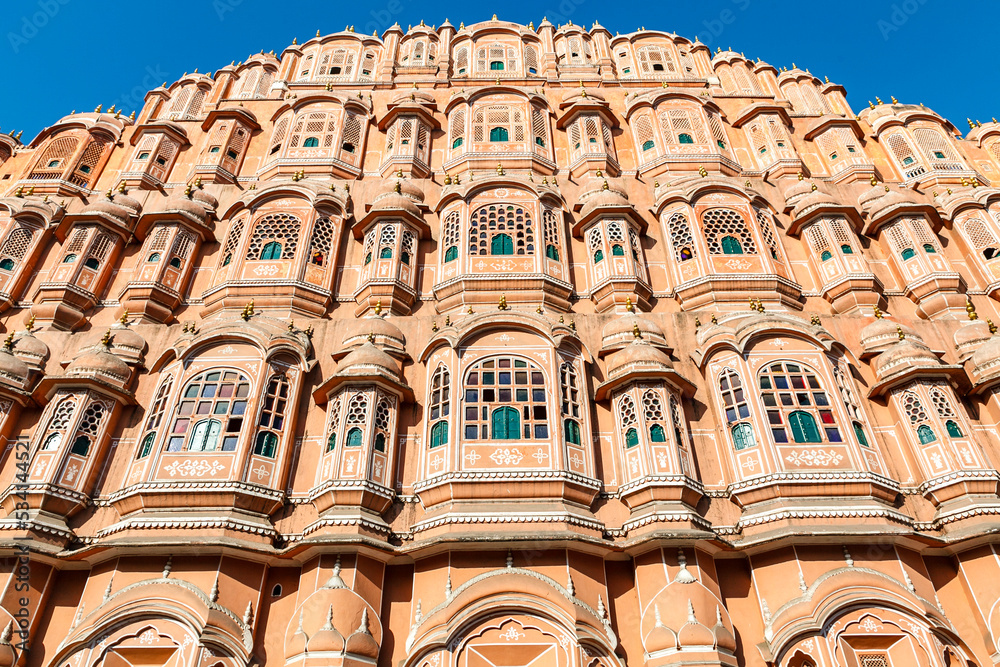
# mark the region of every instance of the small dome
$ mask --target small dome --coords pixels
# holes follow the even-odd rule
[[[863,209],[867,209],[871,202],[885,195],[887,191],[885,186],[876,182],[876,183],[866,190],[859,196],[858,201],[859,206]]]
[[[880,354],[874,361],[872,365],[877,377],[881,380],[907,368],[934,366],[941,365],[938,357],[923,343],[914,339],[907,338],[898,342]]]
[[[736,640],[733,632],[728,629],[723,622],[721,608],[717,606],[716,611],[717,621],[713,629],[716,639],[716,644],[717,648],[733,651],[736,651]]]
[[[206,206],[206,208],[213,210],[218,206],[218,202],[217,198],[201,188],[195,188],[192,193],[192,198]]]
[[[652,653],[663,650],[675,648],[677,644],[676,636],[672,631],[663,625],[658,605],[654,605],[655,624],[643,641],[644,648],[647,653]]]
[[[394,192],[390,192],[376,197],[372,204],[371,211],[390,212],[397,212],[404,211],[413,216],[418,217],[421,215],[420,210],[416,203],[410,198]]]
[[[803,179],[798,179],[791,182],[782,189],[782,195],[786,201],[790,206],[795,206],[798,200],[812,192],[812,183],[808,182]]]
[[[695,621],[684,624],[678,633],[678,647],[682,648],[689,647],[715,647],[715,636],[711,629]]]
[[[26,385],[29,373],[29,368],[27,364],[13,354],[12,350],[5,346],[0,349],[0,382],[5,382],[18,388],[22,388]]]
[[[134,213],[132,210],[118,204],[111,200],[105,198],[96,201],[86,206],[82,212],[89,214],[98,214],[108,216],[121,221],[127,220]]]
[[[890,190],[885,192],[883,196],[870,202],[868,206],[868,213],[870,217],[876,217],[883,212],[893,207],[903,204],[911,203],[911,201],[897,190]]]
[[[426,103],[432,105],[436,104],[435,98],[431,95],[425,92],[418,90],[411,89],[401,92],[391,100],[391,105],[407,104],[412,102],[416,102],[421,104]]]
[[[992,335],[989,339],[978,348],[971,356],[971,360],[976,374],[981,375],[991,374],[1000,364],[1000,336]]]
[[[608,378],[613,379],[628,372],[637,371],[664,371],[673,369],[672,363],[667,355],[663,352],[649,344],[636,339],[632,344],[628,345],[611,356],[608,362]]]
[[[112,351],[126,360],[135,363],[140,362],[143,358],[148,346],[144,338],[133,329],[126,325],[121,323],[117,323],[111,327],[112,337]]]
[[[101,345],[77,357],[66,369],[66,376],[85,377],[89,376],[105,380],[115,381],[122,384],[128,381],[131,373],[127,364],[120,358]]]
[[[580,196],[580,201],[583,205],[579,217],[584,220],[595,211],[604,210],[612,210],[633,209],[625,192],[617,187],[612,187],[606,180],[599,180]]]
[[[343,650],[345,646],[345,642],[343,637],[335,628],[332,621],[333,617],[333,605],[328,608],[326,623],[309,639],[307,646],[309,652],[339,652]]]
[[[973,351],[992,337],[989,325],[983,320],[976,319],[968,322],[957,329],[954,335],[954,340],[956,349],[959,353],[959,357],[963,361],[969,357]]]
[[[399,367],[394,359],[367,340],[364,345],[353,351],[340,361],[337,372],[338,375],[369,375],[374,371],[380,374],[388,372],[394,378],[399,378]]]
[[[39,366],[43,365],[45,361],[49,357],[50,351],[47,345],[42,341],[34,336],[30,331],[24,330],[15,334],[14,343],[14,355],[28,363]]]
[[[602,352],[619,349],[628,345],[635,339],[634,332],[637,327],[644,340],[653,345],[667,347],[666,340],[663,330],[653,322],[630,312],[622,316],[613,317],[604,327],[602,333]]]
[[[348,639],[345,646],[346,652],[355,655],[370,658],[375,661],[378,657],[380,647],[371,634],[368,625],[368,618],[367,609],[362,609],[362,616],[360,624],[358,628]]]
[[[382,181],[377,190],[373,203],[378,201],[383,197],[393,195],[400,195],[418,204],[424,203],[424,194],[421,188],[411,179],[395,176],[391,176]]]
[[[308,637],[305,633],[302,627],[304,612],[300,610],[298,621],[298,626],[295,632],[288,641],[285,650],[285,656],[297,656],[303,654],[307,649]]]
[[[351,347],[362,344],[371,335],[378,347],[396,349],[401,350],[405,348],[405,336],[397,326],[384,317],[375,316],[356,320],[350,325],[348,332],[342,340],[342,347]]]
[[[860,341],[867,356],[880,353],[899,342],[899,334],[901,330],[907,339],[923,340],[912,328],[895,321],[880,317],[862,329],[860,336]]]
[[[188,198],[182,194],[177,194],[168,198],[164,203],[162,207],[164,212],[178,212],[183,213],[201,222],[205,221],[208,217],[207,212],[204,206],[192,198]]]
[[[836,200],[828,194],[817,189],[802,197],[797,199],[792,214],[793,219],[798,217],[805,212],[819,206],[837,206],[838,204]]]

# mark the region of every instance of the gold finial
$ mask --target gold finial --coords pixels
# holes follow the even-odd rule
[[[320,30],[317,30],[316,33],[315,37],[320,37]]]
[[[252,299],[244,308],[241,314],[241,318],[245,321],[249,321],[249,320],[254,314],[254,302]]]
[[[373,344],[375,340],[375,336],[374,332],[370,331],[366,337],[368,342]]]
[[[3,343],[3,348],[9,352],[13,350],[14,345],[13,347],[14,332],[10,332],[6,338]]]
[[[576,331],[576,327],[575,320],[571,320],[569,324],[569,326],[571,330]]]
[[[498,309],[503,311],[508,310],[508,306],[506,300],[505,294],[501,294],[498,304]]]
[[[870,185],[873,187],[877,185],[878,183],[877,179],[873,174],[870,179]]]
[[[535,312],[538,314],[542,314],[543,312],[542,306],[540,305],[538,305]]]
[[[750,180],[746,180],[745,183],[745,187],[746,189],[750,189],[752,186],[751,182]]]
[[[307,336],[307,338],[311,340],[313,337],[314,333],[314,329],[312,325],[311,325],[305,329],[303,333]]]
[[[699,166],[699,174],[703,177],[707,177],[708,173],[704,166]]]
[[[564,316],[562,315],[560,315],[559,319],[559,323],[564,323]]]
[[[113,335],[110,329],[107,329],[100,342],[106,349],[110,349],[112,342]]]
[[[433,321],[432,324],[432,331],[437,332],[439,329],[437,324],[436,321]]]
[[[124,326],[128,326],[129,312],[127,308],[126,308],[123,313],[119,319],[120,324]]]
[[[401,185],[399,181],[397,181],[394,187],[394,191],[397,193],[401,193]]]
[[[878,305],[874,305],[873,308],[873,313],[875,318],[878,319],[882,319],[883,315],[883,314]]]
[[[287,326],[287,330],[290,332],[294,332],[294,320],[290,320]]]
[[[470,315],[474,314],[474,310],[472,306],[473,305],[469,305],[467,312]]]
[[[293,38],[293,40],[292,45],[296,45],[298,44],[297,39],[298,38]]]
[[[978,319],[978,315],[973,304],[967,296],[967,302],[965,308],[967,312],[969,320],[973,320],[973,321]]]
[[[638,340],[642,340],[642,335],[637,323],[634,322],[632,332],[634,339]]]
[[[450,175],[446,174],[444,181],[444,184],[447,185],[451,185],[452,182],[451,179]]]
[[[814,326],[820,326],[821,324],[820,318],[819,316],[814,314],[811,318],[811,324]]]
[[[35,320],[35,315],[31,314],[25,324],[25,330],[30,333],[32,331]]]
[[[375,315],[379,316],[380,315],[382,311],[382,306],[380,298],[376,303],[374,309],[374,311]]]
[[[830,82],[829,77],[827,76],[824,77],[825,83],[829,84]]]
[[[445,322],[445,326],[451,326],[450,315],[446,315]]]
[[[988,325],[991,334],[996,334],[997,330],[997,326],[993,323],[991,319],[987,319],[986,321]]]
[[[883,105],[883,101],[879,98],[881,97],[876,96],[876,101],[877,105]]]
[[[811,191],[815,192],[818,188],[816,184],[814,182],[811,186]]]
[[[634,313],[635,309],[630,296],[627,296],[626,299],[625,310],[630,313]]]
[[[804,179],[804,176],[802,172],[800,170],[797,174],[797,178],[800,182],[801,181]]]
[[[700,328],[701,324],[700,320],[697,316],[694,321],[695,327],[696,329]]]
[[[870,109],[874,109],[874,105],[875,106],[870,100],[868,101],[869,107]]]
[[[609,185],[607,180],[605,179],[602,186],[602,191],[606,191],[609,190]]]
[[[894,96],[890,95],[890,97],[892,104],[898,104],[898,100]]]
[[[492,21],[497,21],[497,15],[495,14],[493,14],[492,19]]]
[[[503,176],[501,175],[505,175],[505,171],[503,166],[502,163],[498,163],[496,169],[497,174]]]
[[[718,320],[716,314],[713,313],[711,317],[711,320],[712,324],[718,324]]]
[[[970,128],[971,129],[975,129],[975,125],[971,119],[967,117],[967,122]]]
[[[101,104],[100,104],[95,108],[94,113],[101,113],[103,105]]]
[[[896,329],[899,340],[903,340],[905,339],[905,335],[899,324],[897,324]]]

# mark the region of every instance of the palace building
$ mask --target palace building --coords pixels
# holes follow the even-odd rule
[[[141,109],[70,113],[34,137],[0,136],[0,667],[943,667],[1000,665],[1000,335],[1000,124],[969,121],[967,134],[923,104],[875,101],[849,106],[844,88],[793,66],[780,68],[659,30],[614,35],[599,25],[516,24],[494,19],[473,25],[393,26],[381,34],[327,33],[150,90]]]

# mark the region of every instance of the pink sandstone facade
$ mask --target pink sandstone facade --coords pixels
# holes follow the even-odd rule
[[[991,321],[1000,321],[1000,123],[972,123],[967,135],[921,104],[871,102],[855,113],[840,86],[657,30],[614,36],[600,26],[518,25],[494,19],[477,25],[392,27],[380,37],[339,31],[155,88],[135,115],[112,109],[67,115],[28,142],[0,136],[0,489],[0,667],[598,667],[698,665],[896,667],[1000,664],[1000,340]]]

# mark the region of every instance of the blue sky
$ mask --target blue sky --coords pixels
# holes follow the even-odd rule
[[[423,20],[430,25],[488,20],[495,11],[501,20],[538,23],[545,15],[554,23],[572,22],[589,26],[596,20],[613,32],[630,32],[641,26],[675,32],[693,39],[696,35],[712,47],[732,48],[778,67],[796,65],[845,86],[853,109],[858,110],[877,95],[888,101],[890,94],[907,103],[924,103],[966,131],[965,117],[984,120],[1000,115],[1000,89],[993,51],[1000,2],[949,3],[944,0],[843,0],[832,2],[757,0],[699,0],[691,2],[600,2],[596,0],[544,0],[483,3],[395,0],[337,3],[326,0],[173,0],[169,2],[132,2],[77,0],[8,0],[4,5],[0,69],[6,84],[0,94],[0,131],[23,130],[26,144],[43,128],[74,109],[84,111],[114,103],[127,112],[141,107],[144,91],[196,69],[209,72],[261,50],[280,52],[295,36],[302,42],[320,30],[325,34],[353,24],[358,31],[380,32],[397,20],[403,28]]]

